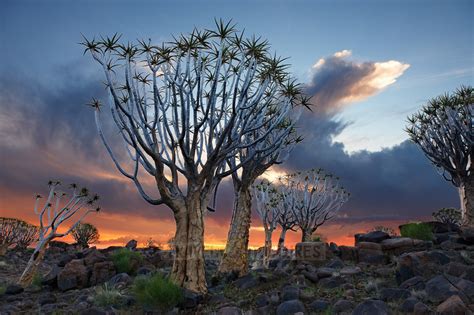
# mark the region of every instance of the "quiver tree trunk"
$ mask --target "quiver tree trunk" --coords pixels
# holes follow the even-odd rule
[[[310,242],[311,240],[312,231],[309,229],[302,229],[302,242]]]
[[[207,204],[203,205],[202,199],[199,193],[189,193],[184,205],[181,205],[175,212],[176,229],[175,240],[175,250],[176,254],[171,274],[171,280],[180,286],[195,292],[206,293],[207,289],[205,275],[204,244],[204,225],[203,214]]]
[[[267,268],[269,267],[269,260],[271,255],[272,247],[272,231],[267,229],[265,231],[265,243],[264,247],[263,264],[264,267]]]
[[[38,268],[42,261],[45,253],[48,242],[44,242],[33,254],[30,258],[25,269],[20,277],[19,281],[18,279],[18,284],[24,287],[29,286],[32,282],[33,278],[37,272]]]
[[[8,249],[9,245],[10,244],[0,244],[0,256],[4,256],[6,253]]]
[[[282,228],[279,239],[278,243],[277,252],[280,255],[284,254],[283,253],[285,240],[287,229],[288,228],[283,227]]]
[[[248,253],[249,233],[251,222],[251,196],[249,187],[244,186],[240,186],[236,193],[234,204],[232,217],[225,250],[219,268],[219,272],[223,273],[230,272],[236,272],[240,277],[248,272]]]
[[[474,226],[474,174],[472,173],[466,177],[464,181],[460,184],[459,189],[460,200],[461,208],[462,220],[462,224],[465,225]]]

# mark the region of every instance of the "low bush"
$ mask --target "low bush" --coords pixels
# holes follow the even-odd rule
[[[433,235],[432,228],[431,226],[425,223],[407,223],[409,224],[402,225],[400,228],[400,233],[402,237],[409,237],[415,239],[424,240],[429,241],[433,239]]]
[[[137,301],[143,306],[147,308],[158,308],[162,310],[168,310],[175,306],[183,300],[183,293],[181,289],[167,278],[165,278],[160,274],[156,274],[152,276],[140,276],[135,279],[132,290]]]
[[[0,296],[4,294],[6,291],[6,286],[5,285],[1,285],[0,283]]]
[[[37,287],[41,287],[42,285],[42,281],[43,281],[42,277],[39,273],[35,273],[32,279],[31,285]]]
[[[461,224],[461,212],[459,209],[453,208],[441,208],[441,209],[435,212],[433,212],[432,216],[436,221],[448,224],[452,224],[458,226]]]
[[[132,274],[138,269],[139,265],[143,259],[141,254],[126,248],[122,248],[112,253],[112,260],[116,268],[118,273],[125,273]]]
[[[104,286],[97,288],[93,297],[94,305],[102,307],[109,307],[107,306],[119,307],[124,304],[124,298],[120,291],[112,287],[110,287],[105,283]]]
[[[325,242],[327,241],[326,237],[325,237],[321,234],[313,234],[311,237],[311,241],[314,242]]]

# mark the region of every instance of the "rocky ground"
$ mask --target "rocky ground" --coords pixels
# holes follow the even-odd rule
[[[242,278],[215,276],[219,256],[219,252],[206,252],[209,294],[203,297],[186,291],[184,302],[167,313],[174,314],[388,314],[474,314],[474,228],[450,231],[448,225],[434,224],[435,238],[433,242],[390,236],[382,232],[373,232],[356,236],[356,247],[327,244],[326,258],[322,260],[310,260],[290,252],[286,256],[271,259],[269,269],[259,268],[258,253],[252,262],[253,270]],[[117,273],[110,256],[116,248],[101,250],[93,248],[80,251],[72,246],[59,243],[49,249],[41,269],[42,279],[36,279],[31,287],[24,289],[14,285],[29,257],[29,252],[10,251],[0,261],[0,284],[4,292],[0,292],[0,314],[137,314],[150,313],[161,314],[160,310],[145,310],[136,302],[130,290],[134,276],[159,272],[169,274],[172,262],[172,253],[154,248],[136,249],[144,258],[133,274]],[[105,284],[120,291],[124,303],[119,307],[98,305],[95,292]]]

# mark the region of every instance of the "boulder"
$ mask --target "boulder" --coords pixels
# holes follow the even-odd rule
[[[460,229],[458,225],[451,223],[445,223],[437,221],[431,221],[429,222],[425,222],[425,224],[430,225],[433,233],[441,233],[454,232],[458,232]]]
[[[52,269],[42,278],[41,284],[43,285],[56,286],[57,282],[57,277],[61,270],[62,270],[59,266],[53,265]]]
[[[256,307],[262,307],[270,304],[270,298],[265,294],[261,294],[256,297],[255,302]]]
[[[459,291],[456,287],[452,285],[450,281],[448,281],[444,275],[438,275],[433,278],[426,283],[425,292],[426,290],[428,300],[434,303],[440,303],[448,298],[453,295],[457,295]]]
[[[334,303],[333,308],[334,313],[344,313],[351,312],[354,307],[354,302],[348,300],[342,299],[341,299]]]
[[[226,306],[221,308],[217,311],[217,315],[238,315],[242,314],[242,310],[240,308],[233,306]]]
[[[127,248],[131,250],[135,250],[136,249],[138,244],[137,241],[132,239],[133,240],[128,241],[125,246]]]
[[[388,315],[389,313],[387,305],[382,301],[378,300],[366,300],[356,306],[356,307],[352,313],[352,315]]]
[[[408,313],[412,313],[414,310],[415,305],[420,301],[415,297],[409,297],[402,302],[399,307],[399,311],[403,313],[403,314]]]
[[[397,263],[396,272],[396,279],[399,284],[415,276],[420,276],[429,277],[441,273],[444,265],[450,262],[450,258],[441,251],[435,250],[430,251],[424,251],[407,253],[403,254],[396,259]]]
[[[4,293],[7,295],[14,295],[22,293],[24,290],[25,289],[21,286],[16,284],[11,284],[7,286]]]
[[[394,238],[385,240],[381,242],[382,250],[387,253],[389,254],[393,254],[398,255],[404,252],[410,251],[414,248],[415,244],[413,239],[404,237],[399,237],[401,238]]]
[[[99,262],[103,262],[106,260],[106,256],[100,252],[94,247],[87,249],[83,251],[84,259],[84,263],[87,267],[92,268],[95,264]]]
[[[69,262],[58,275],[57,280],[57,284],[58,288],[62,291],[78,288],[82,288],[87,287],[88,283],[88,271],[82,259],[76,259]]]
[[[339,269],[344,267],[345,265],[343,261],[340,258],[336,257],[334,258],[333,258],[324,266],[326,267],[335,269]]]
[[[285,286],[282,291],[282,299],[283,301],[296,300],[299,298],[300,292],[299,288],[294,286]]]
[[[364,242],[360,242],[357,244],[358,254],[358,261],[373,264],[383,264],[387,261],[386,260],[384,253],[383,253],[381,245],[377,243]]]
[[[464,226],[466,227],[461,227],[459,235],[463,241],[464,242],[469,245],[474,245],[474,227],[472,226]]]
[[[334,274],[336,270],[332,268],[324,267],[322,267],[317,269],[316,273],[319,279],[330,277]]]
[[[455,295],[448,297],[443,303],[441,303],[437,308],[437,314],[441,314],[440,315],[444,314],[448,315],[449,314],[465,314],[468,310],[465,304],[459,296]]]
[[[246,275],[242,277],[241,277],[234,281],[234,285],[243,290],[251,288],[257,285],[258,284],[258,280],[251,274],[250,273]]]
[[[277,309],[276,312],[277,315],[287,315],[299,313],[305,313],[305,309],[304,305],[301,301],[297,300],[289,300],[291,301],[286,301],[280,304]]]
[[[183,289],[183,299],[179,306],[182,308],[187,309],[191,309],[195,308],[200,304],[203,299],[203,295],[200,294],[186,289]]]
[[[323,312],[327,310],[330,306],[330,304],[328,301],[324,300],[316,300],[309,304],[309,306],[310,310],[316,312]]]
[[[413,312],[414,315],[426,315],[431,314],[431,312],[428,306],[425,304],[421,302],[419,302],[415,304]]]
[[[340,258],[344,261],[357,261],[358,259],[358,255],[357,248],[350,246],[339,246],[339,250]]]
[[[384,301],[398,301],[403,299],[403,300],[411,296],[410,291],[404,289],[394,288],[382,288],[380,291],[380,299]]]
[[[363,234],[355,234],[355,242],[356,246],[359,242],[368,242],[379,243],[382,241],[390,238],[390,235],[382,231],[373,231]]]
[[[319,283],[320,286],[326,289],[331,289],[336,288],[344,284],[345,282],[345,281],[342,277],[338,276],[332,276],[334,277],[325,278],[320,280]]]
[[[419,276],[415,276],[407,280],[400,284],[400,288],[402,289],[409,290],[415,290],[417,291],[425,289],[425,282],[423,277]]]
[[[295,257],[298,262],[305,262],[322,261],[326,260],[326,244],[322,242],[300,242],[295,245]]]
[[[98,262],[93,265],[92,272],[90,279],[90,285],[95,285],[106,282],[107,281],[116,274],[116,270],[113,262],[109,261],[104,261],[102,262]]]
[[[38,304],[42,306],[46,304],[50,304],[58,302],[56,297],[53,293],[49,292],[48,292],[42,295],[38,298]]]
[[[113,277],[108,280],[108,284],[117,289],[121,289],[127,286],[132,283],[132,280],[130,276],[126,273],[120,273],[113,276]]]
[[[347,267],[343,267],[339,272],[341,275],[346,276],[353,276],[361,273],[362,272],[360,267],[354,266],[345,266]]]

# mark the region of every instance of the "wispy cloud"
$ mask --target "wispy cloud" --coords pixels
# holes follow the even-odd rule
[[[354,102],[361,101],[379,92],[395,82],[411,65],[394,60],[380,62],[370,61],[361,62],[349,59],[353,53],[349,50],[343,50],[335,53],[331,56],[319,59],[316,64],[312,66],[310,82],[307,85],[307,93],[312,96],[312,102],[320,111],[328,113],[333,113]]]

